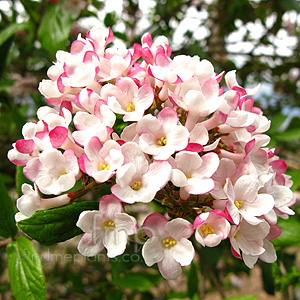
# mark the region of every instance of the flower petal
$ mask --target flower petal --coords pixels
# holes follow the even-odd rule
[[[162,246],[159,238],[155,236],[153,236],[153,237],[147,240],[142,249],[142,255],[144,259],[147,266],[151,266],[156,263],[160,262],[164,257],[164,250]]]
[[[175,260],[183,266],[186,266],[190,264],[194,257],[195,253],[195,251],[191,241],[188,240],[184,238],[183,238],[179,241],[177,241],[177,243],[174,248],[172,252],[172,255]]]
[[[122,254],[125,250],[127,241],[127,235],[125,231],[123,230],[119,231],[115,228],[111,227],[113,228],[106,230],[103,242],[104,245],[107,250],[107,257],[112,258]]]
[[[170,221],[170,222],[166,224],[165,229],[168,234],[173,238],[178,241],[183,238],[188,238],[192,235],[193,231],[193,227],[191,223],[181,218],[177,218]]]
[[[116,213],[117,214],[122,213],[123,210],[122,205],[119,200],[112,195],[105,195],[101,200],[99,205],[99,209],[105,216],[107,218],[114,221]]]
[[[95,240],[92,234],[86,233],[85,233],[81,239],[78,245],[78,251],[84,256],[90,257],[96,255],[104,249],[104,247],[102,241],[98,240],[95,241]]]
[[[168,221],[165,217],[158,213],[152,213],[146,218],[143,224],[143,228],[146,234],[150,237],[156,236],[160,237],[164,237],[166,232],[165,229],[165,227],[168,222]]]
[[[158,267],[160,272],[164,278],[168,280],[175,279],[182,273],[181,265],[170,255],[167,254],[162,261],[158,262]],[[165,250],[165,252],[168,251],[170,250]]]
[[[123,230],[128,234],[126,235],[132,235],[137,233],[137,223],[135,218],[125,213],[116,213],[115,216],[114,223],[115,221],[115,226],[118,231]]]

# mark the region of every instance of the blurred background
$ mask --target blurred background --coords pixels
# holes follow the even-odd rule
[[[261,82],[261,91],[253,97],[273,124],[267,133],[272,139],[270,147],[276,147],[276,153],[289,164],[287,173],[293,177],[294,184],[293,189],[299,199],[300,175],[300,5],[300,0],[163,0],[159,1],[117,0],[111,1],[85,0],[0,0],[0,149],[0,176],[10,191],[13,200],[19,198],[14,188],[16,168],[6,157],[11,144],[22,137],[22,126],[28,120],[34,120],[37,108],[47,104],[37,89],[39,81],[47,77],[47,70],[52,64],[57,50],[67,50],[80,32],[84,38],[91,26],[100,25],[111,28],[115,36],[113,46],[130,48],[135,43],[140,43],[141,36],[146,32],[150,32],[153,38],[160,35],[168,36],[174,54],[197,55],[212,62],[216,72],[236,70],[239,84],[244,87],[252,87]],[[294,207],[297,215],[287,220],[279,220],[284,233],[275,242],[279,261],[271,265],[260,263],[251,271],[230,254],[230,245],[225,243],[215,249],[202,249],[202,254],[190,268],[185,268],[182,276],[177,281],[165,282],[155,268],[146,271],[140,256],[136,254],[133,243],[130,259],[122,257],[117,261],[110,262],[102,257],[90,261],[78,255],[76,238],[56,246],[47,247],[35,244],[41,255],[45,271],[48,291],[47,299],[218,299],[236,296],[232,299],[300,299],[300,269],[299,265],[300,227],[300,210],[298,202]],[[0,299],[14,299],[10,291],[6,269],[5,252],[0,239]]]

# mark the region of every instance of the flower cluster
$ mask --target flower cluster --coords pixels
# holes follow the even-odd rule
[[[287,166],[267,146],[270,139],[265,133],[271,124],[259,108],[254,106],[253,96],[260,88],[244,88],[239,85],[234,70],[224,75],[226,87],[220,85],[224,73],[216,74],[211,63],[196,56],[179,55],[171,59],[171,50],[166,37],[161,36],[153,41],[149,32],[143,36],[141,44],[135,44],[132,49],[108,48],[108,44],[113,40],[113,34],[95,26],[84,39],[80,36],[72,43],[70,52],[57,51],[56,61],[48,70],[48,78],[40,83],[39,90],[51,107],[40,107],[37,113],[38,121],[24,124],[23,131],[24,139],[18,140],[8,154],[9,159],[16,165],[24,166],[24,173],[36,188],[23,184],[23,196],[16,202],[20,212],[15,216],[18,221],[33,215],[36,210],[47,209],[69,204],[90,190],[107,184],[112,194],[103,197],[99,204],[99,210],[81,212],[77,225],[84,233],[78,246],[79,252],[86,256],[94,256],[106,247],[108,257],[114,257],[123,253],[129,236],[137,234],[138,228],[136,219],[124,212],[127,207],[139,202],[146,203],[158,200],[166,209],[166,217],[156,212],[149,214],[141,227],[148,238],[142,249],[143,258],[148,266],[157,263],[160,271],[166,279],[175,279],[181,272],[181,267],[191,264],[195,252],[193,244],[189,239],[195,231],[195,242],[204,247],[215,247],[223,240],[230,239],[233,255],[242,259],[251,269],[259,258],[266,262],[275,262],[276,254],[271,240],[279,236],[282,230],[276,225],[278,216],[285,218],[295,213],[289,208],[296,200],[290,188],[293,183],[285,173]],[[68,192],[80,180],[85,187],[75,192]],[[42,199],[41,193],[56,197]]]

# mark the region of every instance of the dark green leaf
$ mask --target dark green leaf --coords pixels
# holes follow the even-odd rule
[[[123,293],[121,291],[117,290],[111,290],[113,291],[109,291],[107,295],[107,300],[122,300],[123,296]]]
[[[12,86],[13,86],[13,84],[17,81],[15,80],[10,80],[12,79],[6,80],[8,79],[4,80],[2,78],[0,86],[0,92],[3,91],[4,91],[8,88]],[[1,49],[4,45],[3,44],[0,48],[0,51]],[[1,50],[0,53],[1,55]]]
[[[21,237],[16,241],[12,241],[7,247],[7,255],[9,278],[13,293],[18,300],[42,300],[46,299],[46,294],[45,277],[44,277],[42,265],[40,257],[33,245],[27,238]]]
[[[133,273],[128,273],[123,277],[114,277],[112,281],[114,285],[115,285],[121,288],[141,291],[145,291],[149,290],[150,287],[154,285],[155,284],[151,280],[144,276],[142,272],[138,273],[135,273],[131,272]]]
[[[26,29],[28,25],[27,23],[13,23],[11,24],[0,31],[0,46],[5,42],[17,32]]]
[[[104,23],[106,27],[113,27],[113,26],[116,22],[116,16],[115,12],[111,12],[113,13],[107,13],[104,19]]]
[[[7,190],[1,178],[0,179],[0,208],[1,206],[0,213],[0,236],[5,237],[3,238],[13,237],[17,234],[18,230],[16,224],[15,225],[14,214],[15,214],[12,201],[8,194]]]
[[[292,10],[297,10],[295,11],[300,12],[300,5],[298,0],[280,0],[279,3],[282,8],[287,11]]]
[[[272,272],[272,268],[271,264],[267,263],[261,262],[260,266],[262,271],[262,278],[264,290],[269,294],[270,294],[274,295],[275,291],[274,277],[273,276]]]
[[[192,262],[188,273],[187,280],[187,293],[190,298],[193,298],[195,294],[196,296],[198,293],[199,280],[198,276],[197,269],[196,265]]]
[[[87,210],[94,210],[98,209],[99,203],[90,201],[88,202],[76,202],[72,204],[63,207],[55,208],[47,210],[42,210],[38,211],[31,217],[21,221],[17,223],[18,227],[25,233],[30,237],[34,239],[43,244],[52,244],[62,242],[82,233],[81,229],[76,226],[76,223],[81,212]]]
[[[294,217],[290,218],[286,220],[282,219],[279,218],[277,224],[282,230],[282,234],[277,238],[271,241],[276,246],[281,246],[279,247],[294,245],[299,245],[300,243],[300,238],[299,240],[300,234],[300,224],[298,220]]]
[[[138,256],[134,253],[134,260],[129,254],[125,253],[123,255],[111,260],[111,267],[112,283],[116,286],[123,288],[141,291],[146,291],[155,284],[161,279],[161,275],[158,273],[154,274],[146,272],[137,272],[129,271],[136,263]]]
[[[257,298],[257,296],[255,295],[244,295],[240,296],[237,296],[224,299],[225,300],[256,300]]]
[[[96,0],[92,0],[92,4],[95,8],[99,10],[103,8],[104,7],[104,3],[102,1]]]
[[[1,179],[4,184],[9,183],[14,183],[14,179],[11,175],[4,173],[1,172],[0,175]]]
[[[45,50],[46,50],[54,57],[57,50],[65,50],[68,38],[69,37],[72,23],[72,20],[69,11],[62,11],[61,7],[61,3],[57,4],[53,4],[49,3],[45,14],[43,18],[40,26],[38,32],[38,39]]]

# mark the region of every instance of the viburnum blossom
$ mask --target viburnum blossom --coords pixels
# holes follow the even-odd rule
[[[99,211],[86,211],[82,212],[78,219],[77,226],[82,229],[85,233],[78,245],[78,249],[80,253],[86,256],[94,256],[103,250],[104,246],[106,248],[108,257],[112,258],[123,253],[126,247],[127,239],[128,235],[132,235],[137,233],[136,220],[131,216],[122,212],[122,205],[114,196],[107,195],[102,198],[99,205]]]
[[[226,185],[226,189],[228,200],[226,210],[234,224],[239,224],[242,217],[249,223],[255,225],[262,221],[256,217],[266,214],[274,207],[274,199],[271,194],[266,194],[262,193],[258,194],[259,182],[257,176],[253,175],[244,175],[239,178],[233,186],[230,180],[227,180]]]
[[[124,165],[117,170],[116,185],[112,186],[111,190],[115,197],[127,203],[142,202],[146,203],[152,201],[155,195],[161,188],[165,186],[170,177],[171,167],[166,161],[154,161],[150,165],[145,155],[141,149],[136,143],[128,142],[123,145],[121,149],[124,156]]]
[[[190,194],[198,195],[207,193],[214,189],[214,182],[211,177],[217,169],[219,163],[219,159],[216,153],[207,153],[201,157],[197,154],[199,153],[182,151],[176,155],[175,159],[176,167],[173,168],[171,176],[171,180],[174,185],[180,187],[180,197],[184,200],[188,198]]]
[[[40,191],[46,194],[52,194],[57,195],[72,188],[75,184],[77,180],[81,177],[81,174],[76,156],[72,150],[66,150],[63,154],[59,151],[55,149],[51,148],[47,148],[38,157],[33,159],[29,161],[24,169],[24,174],[32,181],[37,185]]]
[[[182,266],[189,265],[200,247],[217,247],[223,240],[230,239],[233,256],[242,259],[251,269],[259,258],[268,263],[276,261],[276,253],[273,245],[270,241],[280,235],[281,229],[276,225],[279,217],[286,219],[295,212],[290,208],[297,200],[291,189],[293,183],[290,176],[286,175],[287,165],[268,146],[271,138],[265,133],[270,127],[270,122],[261,109],[256,107],[253,96],[259,92],[259,85],[253,88],[239,86],[235,70],[217,74],[209,61],[196,56],[180,55],[171,57],[172,51],[167,38],[162,35],[153,40],[150,33],[144,34],[140,44],[134,44],[132,49],[108,47],[113,40],[113,32],[96,25],[83,38],[80,34],[70,47],[70,52],[60,51],[56,52],[56,61],[47,71],[48,78],[41,81],[39,90],[49,104],[38,109],[36,121],[26,123],[22,129],[23,138],[15,142],[7,156],[14,164],[24,167],[23,172],[33,185],[23,184],[22,189],[23,194],[17,201],[18,212],[15,217],[19,223],[26,218],[26,224],[35,223],[36,210],[56,209],[67,210],[75,200],[77,207],[83,207],[76,224],[84,233],[78,245],[78,251],[84,256],[95,256],[106,247],[108,257],[112,258],[124,253],[130,235],[137,235],[129,240],[143,242],[142,255],[147,266],[157,265],[164,279],[175,279],[182,273]],[[138,224],[126,211],[138,216],[138,206],[141,201],[147,216],[137,236]],[[93,192],[85,200],[100,200],[99,210],[89,210],[77,200],[89,192]],[[79,232],[75,225],[72,232]],[[189,240],[195,231],[195,239]]]
[[[221,241],[227,238],[231,228],[230,224],[226,218],[226,216],[223,211],[219,210],[211,210],[213,211],[203,213],[198,215],[194,221],[195,235],[196,240],[203,246],[214,247],[218,245]]]
[[[122,154],[120,145],[116,142],[111,140],[108,141],[103,145],[100,140],[96,137],[92,137],[85,147],[85,153],[81,155],[79,160],[80,166],[83,172],[89,175],[94,178],[96,182],[105,182],[115,174],[115,170],[123,164],[124,159]]]
[[[22,186],[22,191],[23,195],[18,199],[16,205],[19,211],[15,216],[17,222],[21,220],[25,219],[31,216],[38,210],[48,209],[61,206],[70,203],[71,199],[69,194],[64,194],[56,197],[43,199],[41,197],[38,189],[36,184],[34,190],[31,185],[24,183]]]
[[[175,279],[182,273],[181,266],[185,266],[189,265],[194,257],[195,251],[192,244],[188,239],[193,233],[193,226],[186,220],[179,218],[169,221],[163,216],[157,213],[153,213],[146,218],[143,225],[144,230],[149,237],[142,250],[142,254],[145,260],[145,263],[150,266],[158,262],[158,268],[165,279]]]
[[[137,123],[137,127],[136,129],[139,135],[139,144],[141,148],[145,153],[153,155],[156,160],[165,160],[169,158],[175,151],[183,150],[187,146],[188,142],[188,138],[189,134],[187,128],[179,124],[178,123],[178,116],[175,110],[170,108],[165,108],[158,114],[157,118],[149,114],[145,116]]]

